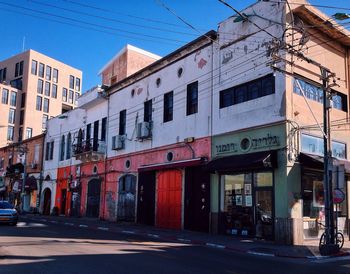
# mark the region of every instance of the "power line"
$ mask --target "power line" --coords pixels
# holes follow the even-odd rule
[[[64,16],[58,15],[48,12],[35,10],[35,9],[28,8],[21,6],[13,4],[6,3],[4,2],[0,2],[0,4],[12,7],[20,8],[26,10],[27,10],[38,13],[56,17],[62,19],[63,19],[74,22],[85,24],[90,26],[99,27],[105,29],[112,30],[120,32],[139,36],[144,37],[155,39],[157,39],[161,41],[165,40],[170,41],[180,42],[183,43],[187,41],[182,41],[180,40],[163,37],[144,34],[139,33],[120,29],[108,26],[106,26],[99,24],[93,23]]]
[[[138,24],[134,23],[107,17],[96,14],[93,14],[84,12],[77,10],[66,8],[61,7],[56,5],[45,3],[39,1],[33,0],[26,0],[28,1],[42,6],[51,7],[61,10],[67,11],[91,17],[96,18],[102,19],[110,22],[114,22],[130,26],[134,26],[146,29],[151,29],[164,32],[169,32],[183,35],[196,36],[195,34],[183,32],[156,27],[143,25]]]
[[[341,7],[335,6],[324,5],[310,4],[306,3],[294,2],[289,1],[289,4],[292,5],[296,5],[307,6],[323,8],[330,9],[346,10],[350,10],[350,8]],[[281,1],[268,0],[268,2],[277,3],[281,3]]]

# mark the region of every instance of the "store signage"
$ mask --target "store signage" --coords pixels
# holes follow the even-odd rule
[[[251,150],[256,150],[280,145],[280,141],[278,136],[274,135],[272,135],[268,133],[266,136],[262,137],[253,138],[245,137],[241,139],[239,144],[234,142],[223,144],[219,144],[215,146],[216,148],[216,154],[232,153],[240,151],[241,152],[247,152]]]
[[[335,204],[339,204],[343,202],[345,199],[345,194],[341,189],[337,188],[335,190],[334,188],[333,195],[333,201]]]
[[[216,152],[217,154],[224,153],[232,152],[236,152],[238,151],[237,146],[238,148],[237,144],[233,143],[227,143],[229,144],[224,144],[216,145]]]

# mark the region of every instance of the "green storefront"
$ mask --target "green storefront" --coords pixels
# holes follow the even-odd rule
[[[248,236],[287,242],[291,232],[287,230],[292,214],[290,205],[295,199],[289,195],[299,183],[300,173],[292,171],[288,166],[286,145],[287,135],[287,123],[275,125],[215,136],[212,140],[212,160],[207,164],[211,174],[211,218],[212,232],[241,236]],[[292,182],[288,188],[288,180]]]

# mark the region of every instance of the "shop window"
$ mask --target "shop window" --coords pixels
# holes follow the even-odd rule
[[[254,177],[255,186],[260,187],[270,187],[272,186],[273,178],[273,174],[270,172],[257,172],[259,173],[254,173],[255,179]]]
[[[305,134],[301,134],[301,151],[306,153],[318,155],[323,156],[324,149],[323,142],[323,138],[318,137]],[[341,159],[346,159],[346,144],[335,141],[332,141],[332,156]]]

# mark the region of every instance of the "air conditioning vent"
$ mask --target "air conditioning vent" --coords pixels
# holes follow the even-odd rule
[[[142,122],[137,124],[137,138],[140,139],[150,138],[151,136],[151,132],[152,122]]]
[[[124,143],[125,138],[124,135],[117,135],[112,137],[112,149],[115,150],[119,150],[124,149],[125,141]]]

